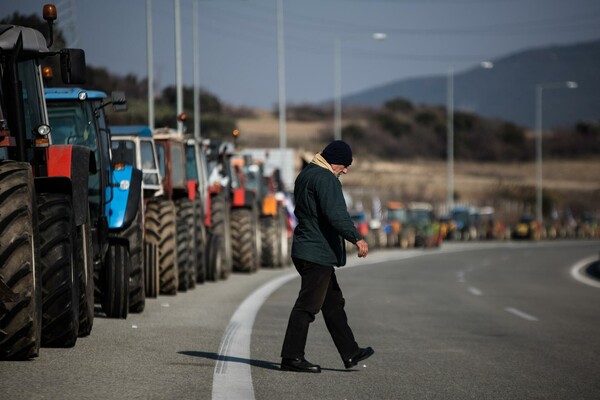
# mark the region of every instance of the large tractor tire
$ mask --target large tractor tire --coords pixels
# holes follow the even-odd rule
[[[261,260],[262,266],[271,268],[276,267],[279,260],[281,258],[279,252],[281,251],[281,247],[279,243],[277,220],[272,216],[265,216],[261,218],[262,241]]]
[[[142,313],[145,307],[145,289],[144,266],[144,247],[142,209],[141,204],[133,223],[118,236],[128,240],[129,244],[130,265],[129,290],[129,312],[136,313]]]
[[[95,286],[94,279],[93,252],[92,235],[90,225],[91,221],[88,213],[88,218],[87,222],[77,227],[75,242],[75,258],[79,287],[79,337],[84,337],[90,335],[93,325],[95,308],[94,310],[94,290]]]
[[[196,283],[203,283],[206,281],[207,267],[207,255],[208,245],[207,234],[204,222],[204,216],[205,216],[203,204],[198,199],[194,203],[194,209],[195,213],[194,220],[196,234],[195,239],[196,262],[197,267],[196,274]]]
[[[35,192],[30,164],[8,161],[0,161],[0,261],[0,323],[0,359],[26,359],[38,356],[41,342],[42,310],[41,283],[41,266],[39,256],[39,240]]]
[[[232,246],[232,259],[233,263],[232,267],[235,272],[252,272],[256,270],[257,258],[256,242],[255,217],[252,209],[244,208],[236,208],[231,211],[231,224]]]
[[[225,257],[224,252],[224,248],[221,242],[222,238],[221,236],[209,234],[208,237],[208,245],[206,253],[206,281],[217,282],[222,275],[223,262]]]
[[[146,237],[149,243],[154,243],[158,248],[158,253],[159,257],[158,264],[159,268],[160,294],[171,295],[176,295],[178,286],[178,276],[176,232],[176,219],[175,206],[173,201],[163,200],[149,202],[146,209],[145,227],[146,231]]]
[[[180,271],[180,286],[182,286],[182,273],[184,276],[185,290],[194,288],[196,284],[197,264],[198,264],[196,247],[197,237],[194,204],[191,200],[186,199],[178,200],[177,207],[178,217],[179,217],[186,231],[187,242],[187,247],[183,249],[179,252],[182,258],[185,257],[184,261],[187,265],[185,271]],[[178,244],[183,246],[183,241],[178,236]]]
[[[103,290],[102,304],[102,309],[108,318],[126,319],[129,309],[129,288],[130,266],[130,256],[127,244],[117,241],[110,244],[102,270],[102,286]]]
[[[74,224],[73,209],[70,195],[62,193],[46,193],[38,195],[38,215],[40,239],[40,253],[42,269],[42,345],[49,347],[71,347],[75,345],[79,330],[79,283],[75,264],[74,247],[76,230]]]
[[[221,237],[219,241],[222,247],[221,274],[215,279],[220,279],[224,280],[228,278],[232,269],[232,251],[231,228],[231,224],[229,204],[225,199],[224,194],[220,193],[211,199],[211,235]]]
[[[253,243],[255,255],[255,261],[252,267],[252,272],[257,272],[261,265],[262,249],[262,230],[258,205],[253,210],[252,228],[254,233],[254,243]]]
[[[144,276],[145,282],[144,282],[146,298],[157,298],[160,289],[159,262],[158,244],[148,242],[146,239],[144,245]]]

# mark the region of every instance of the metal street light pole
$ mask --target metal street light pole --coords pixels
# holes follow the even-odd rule
[[[285,176],[285,172],[286,162],[284,154],[284,150],[287,146],[286,119],[286,102],[285,79],[285,57],[283,7],[283,0],[277,0],[277,31],[278,75],[279,119],[279,143],[281,160],[280,161],[280,176]]]
[[[148,125],[152,132],[154,129],[154,80],[153,57],[153,46],[152,23],[152,0],[146,0],[147,36],[147,68],[148,74],[147,78],[148,102]]]
[[[199,30],[198,11],[199,3],[197,0],[193,2],[193,61],[194,73],[193,77],[194,85],[194,99],[193,103],[194,107],[194,137],[199,141],[201,137],[200,123],[201,113],[200,106],[200,95],[199,52]]]
[[[452,208],[454,200],[454,72],[452,67],[449,66],[447,76],[447,171],[448,175],[447,180],[447,198],[446,202],[449,213]]]
[[[447,74],[447,176],[447,195],[446,204],[449,213],[454,204],[454,122],[454,71],[452,66],[449,66]],[[485,69],[492,69],[495,65],[489,61],[481,61],[480,66]]]
[[[182,60],[181,33],[180,3],[180,0],[174,0],[175,33],[176,79],[176,84],[177,130],[179,133],[183,133],[183,121],[179,117],[183,112],[183,83]]]
[[[542,171],[542,136],[543,114],[542,104],[543,98],[543,89],[573,89],[577,88],[578,84],[572,81],[565,81],[563,82],[558,82],[542,83],[536,84],[535,98],[536,110],[536,183],[536,219],[541,225],[543,222],[542,197],[543,184]]]
[[[338,37],[334,39],[334,140],[342,140],[341,125],[342,101],[341,86],[342,88],[342,66],[341,68],[342,61],[341,52],[342,38]],[[373,33],[370,39],[377,40],[385,40],[387,36],[385,33]]]

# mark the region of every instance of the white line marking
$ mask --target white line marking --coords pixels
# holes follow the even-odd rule
[[[476,296],[482,296],[483,294],[484,293],[480,290],[474,287],[469,287],[468,290],[470,293]]]
[[[571,274],[573,278],[582,283],[595,287],[600,288],[600,282],[589,277],[587,275],[584,271],[585,267],[594,262],[598,260],[598,256],[592,256],[587,258],[586,258],[579,261],[571,267]]]
[[[538,318],[519,310],[511,307],[506,307],[504,310],[523,319],[530,321],[538,321]]]
[[[283,275],[268,282],[252,293],[238,308],[230,320],[221,342],[218,360],[215,366],[213,377],[212,394],[212,400],[231,399],[243,399],[250,400],[254,399],[254,394],[250,366],[250,343],[253,324],[258,311],[266,299],[277,289],[292,279],[298,277],[296,272]]]

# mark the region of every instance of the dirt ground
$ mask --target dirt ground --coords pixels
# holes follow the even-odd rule
[[[383,202],[390,200],[417,201],[428,201],[438,205],[444,204],[446,199],[448,176],[447,162],[437,160],[407,160],[391,161],[371,160],[361,156],[359,150],[355,149],[355,160],[348,175],[342,178],[345,189],[356,203],[361,202],[367,208],[375,195]],[[536,181],[536,162],[514,163],[478,163],[455,160],[454,173],[454,183],[457,202],[481,206],[490,205],[515,208],[516,213],[532,211],[522,204],[508,205],[515,200],[501,198],[505,191],[535,193]],[[557,206],[563,209],[570,207],[600,213],[600,157],[589,160],[558,160],[548,159],[543,161],[543,185],[545,193],[551,196]],[[265,111],[260,114],[260,119],[239,119],[238,124],[241,133],[240,144],[253,147],[279,147],[279,122]],[[300,157],[308,158],[325,145],[321,132],[332,125],[326,122],[287,122],[286,129],[288,146],[298,149],[298,166]]]

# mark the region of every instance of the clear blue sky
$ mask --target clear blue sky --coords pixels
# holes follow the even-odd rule
[[[600,38],[600,0],[284,0],[284,17],[287,103],[319,102],[333,98],[333,44],[336,37],[342,38],[342,91],[345,95],[397,80],[445,73],[451,64],[458,73],[484,60],[491,60],[522,50],[556,44],[570,44]],[[201,85],[229,104],[270,108],[278,102],[276,20],[276,0],[199,0],[200,62]],[[143,78],[147,75],[146,52],[146,0],[62,0],[57,2],[60,25],[75,23],[77,36],[69,36],[69,40],[77,40],[76,46],[85,49],[89,65],[108,67],[110,71],[123,75],[131,72]],[[160,88],[175,83],[174,18],[173,0],[153,0],[154,46],[156,86]],[[192,30],[192,0],[181,0],[184,65],[184,85],[193,85]],[[0,12],[2,18],[16,11],[25,14],[40,13],[45,0],[4,0]],[[369,40],[369,34],[383,31],[388,37],[384,42]]]

